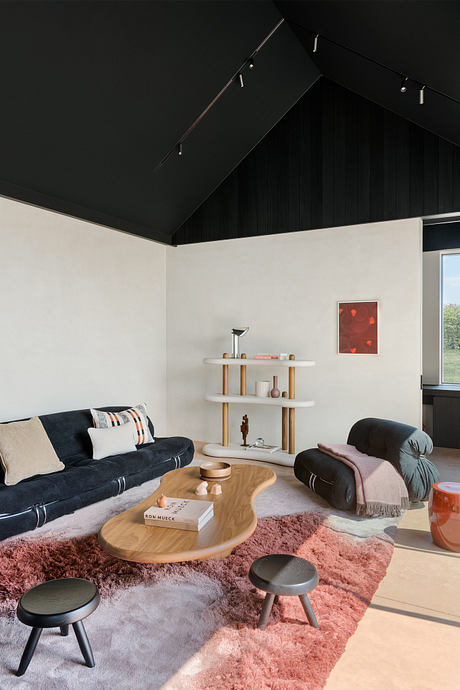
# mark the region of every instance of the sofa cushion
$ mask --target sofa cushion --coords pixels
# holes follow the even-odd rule
[[[301,451],[296,457],[294,465],[294,472],[296,477],[314,492],[324,498],[331,505],[342,510],[353,510],[356,506],[356,493],[354,473],[352,468],[336,459],[324,453],[317,448]]]
[[[104,428],[88,428],[88,433],[91,439],[93,450],[92,456],[96,461],[111,456],[131,452],[136,450],[137,431],[133,423],[124,423],[119,426]]]
[[[434,464],[425,457],[433,451],[433,444],[431,438],[421,430],[405,424],[388,420],[375,418],[365,418],[355,423],[349,433],[347,443],[355,446],[360,452],[388,460],[401,474],[407,486],[410,501],[427,500],[432,484],[440,480],[439,472]]]
[[[153,436],[150,432],[148,423],[149,417],[146,403],[141,403],[136,406],[116,412],[112,411],[106,412],[102,410],[92,409],[90,410],[95,428],[103,428],[103,429],[115,427],[131,423],[135,425],[137,436],[136,444],[141,445],[154,442]]]
[[[0,514],[16,513],[38,504],[46,504],[56,501],[64,501],[93,490],[121,477],[128,477],[140,474],[145,481],[166,471],[189,463],[193,456],[193,445],[190,440],[182,437],[173,437],[169,438],[158,438],[154,444],[145,445],[133,452],[97,460],[82,457],[67,467],[64,472],[26,480],[13,487],[8,487],[0,483]],[[157,468],[167,462],[171,465],[166,469],[157,472]]]
[[[39,418],[34,417],[28,420],[0,425],[0,459],[4,474],[4,483],[9,486],[15,485],[25,479],[39,475],[44,475],[64,470],[65,466],[59,459],[49,439]]]

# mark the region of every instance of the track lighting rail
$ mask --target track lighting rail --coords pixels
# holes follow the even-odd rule
[[[354,49],[344,45],[313,30],[307,28],[294,22],[288,22],[292,25],[311,35],[313,39],[312,42],[312,53],[320,54],[320,43],[326,42],[332,45],[355,55],[375,65],[392,73],[401,79],[400,86],[400,93],[407,93],[409,82],[416,84],[419,94],[419,104],[423,105],[425,101],[425,94],[429,91],[460,105],[460,101],[444,92],[438,90],[417,79],[408,76],[402,72],[394,69]]]
[[[207,114],[223,95],[231,85],[237,82],[240,87],[244,87],[243,69],[247,68],[252,70],[255,66],[255,58],[260,51],[284,22],[284,18],[281,18],[278,22],[265,37],[248,58],[246,58],[219,92],[197,117],[189,127],[181,136],[172,149],[170,149],[153,171],[156,172],[163,166],[173,153],[176,153],[181,156],[183,152],[183,145],[186,140]]]

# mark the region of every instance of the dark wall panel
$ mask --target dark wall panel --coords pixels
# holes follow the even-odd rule
[[[377,105],[323,78],[313,87],[177,232],[173,238],[176,244],[276,233],[460,211],[460,148]]]

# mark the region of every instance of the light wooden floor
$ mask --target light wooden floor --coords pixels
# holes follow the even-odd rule
[[[404,516],[397,530],[394,554],[388,570],[356,632],[350,639],[344,654],[333,670],[326,686],[326,690],[370,690],[460,690],[460,555],[441,549],[432,543],[429,527],[426,503],[422,508],[409,510]],[[436,449],[431,457],[439,467],[442,480],[460,481],[460,450]]]

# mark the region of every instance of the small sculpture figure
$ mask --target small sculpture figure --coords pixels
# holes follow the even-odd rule
[[[201,481],[197,486],[195,490],[195,494],[199,496],[206,495],[207,495],[207,490],[208,482],[204,481]]]
[[[162,508],[166,508],[168,504],[168,500],[167,497],[162,494],[158,497],[157,502],[158,507]]]
[[[222,494],[222,488],[220,484],[214,484],[211,489],[211,494],[217,496]]]
[[[240,446],[247,447],[248,445],[246,441],[249,431],[249,426],[248,419],[247,415],[244,415],[242,421],[242,425],[241,423],[240,429],[243,438],[243,442]]]

